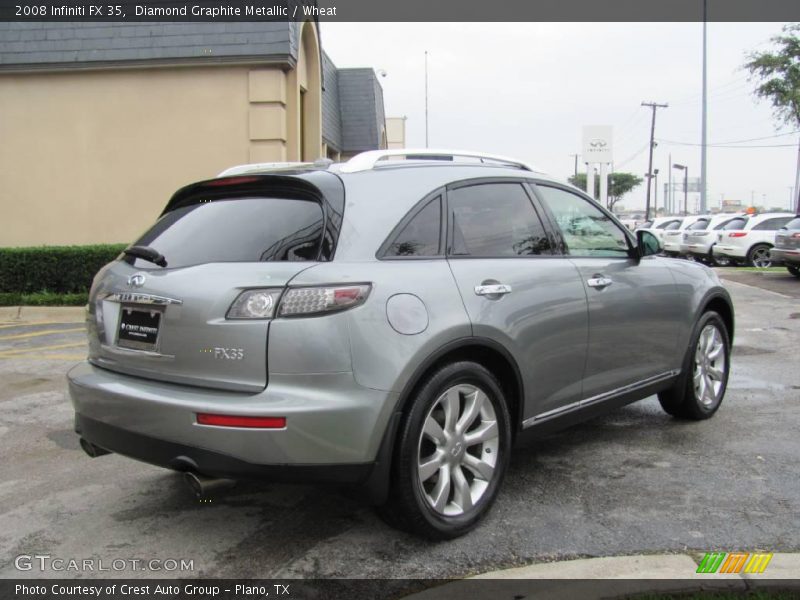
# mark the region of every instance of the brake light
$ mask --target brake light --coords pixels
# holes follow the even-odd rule
[[[745,237],[747,234],[747,232],[732,232],[727,235],[732,238],[736,238]]]
[[[203,187],[216,187],[252,183],[260,179],[257,177],[250,176],[248,177],[237,176],[231,177],[221,178],[205,182]]]
[[[197,424],[227,427],[257,428],[268,429],[282,429],[286,427],[286,417],[267,417],[245,416],[197,413]]]
[[[796,232],[798,233],[794,233],[789,237],[796,239],[800,239],[800,232]]]
[[[371,288],[369,284],[316,287],[300,287],[288,289],[281,299],[278,309],[277,316],[307,316],[348,309],[362,304],[368,296]]]

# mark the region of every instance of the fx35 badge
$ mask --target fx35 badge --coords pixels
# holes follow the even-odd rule
[[[234,348],[215,347],[211,348],[205,348],[200,351],[203,353],[212,353],[215,359],[224,360],[242,360],[244,357],[244,349],[240,348]]]

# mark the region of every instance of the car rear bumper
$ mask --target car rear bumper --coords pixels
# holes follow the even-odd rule
[[[800,265],[800,250],[789,250],[774,248],[770,249],[770,259],[773,261],[789,265]]]
[[[83,438],[101,448],[149,463],[221,477],[278,479],[284,481],[355,481],[368,473],[375,459],[397,399],[397,394],[369,389],[357,384],[351,373],[292,375],[271,374],[269,387],[256,394],[207,389],[147,380],[107,371],[84,361],[68,373],[70,395],[76,414],[75,429]],[[197,423],[197,412],[226,415],[286,417],[284,429],[263,429],[201,425]]]

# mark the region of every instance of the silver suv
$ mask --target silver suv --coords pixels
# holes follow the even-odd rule
[[[656,256],[658,241],[647,231],[634,235],[585,194],[512,159],[467,153],[404,150],[367,152],[339,165],[246,166],[178,190],[150,230],[96,276],[88,305],[89,357],[69,372],[69,387],[82,446],[92,457],[113,452],[185,473],[198,494],[240,478],[360,485],[392,524],[431,538],[452,538],[471,530],[497,497],[513,443],[655,394],[667,412],[681,418],[706,419],[719,408],[727,385],[733,324],[733,304],[715,274],[703,265]]]

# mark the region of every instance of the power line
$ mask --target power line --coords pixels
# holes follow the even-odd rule
[[[800,133],[800,129],[795,131],[789,132],[768,136],[738,140],[732,140],[713,143],[709,143],[708,146],[715,146],[735,144],[772,139]],[[659,139],[658,141],[670,144],[683,145],[700,145],[695,143],[682,142]]]

